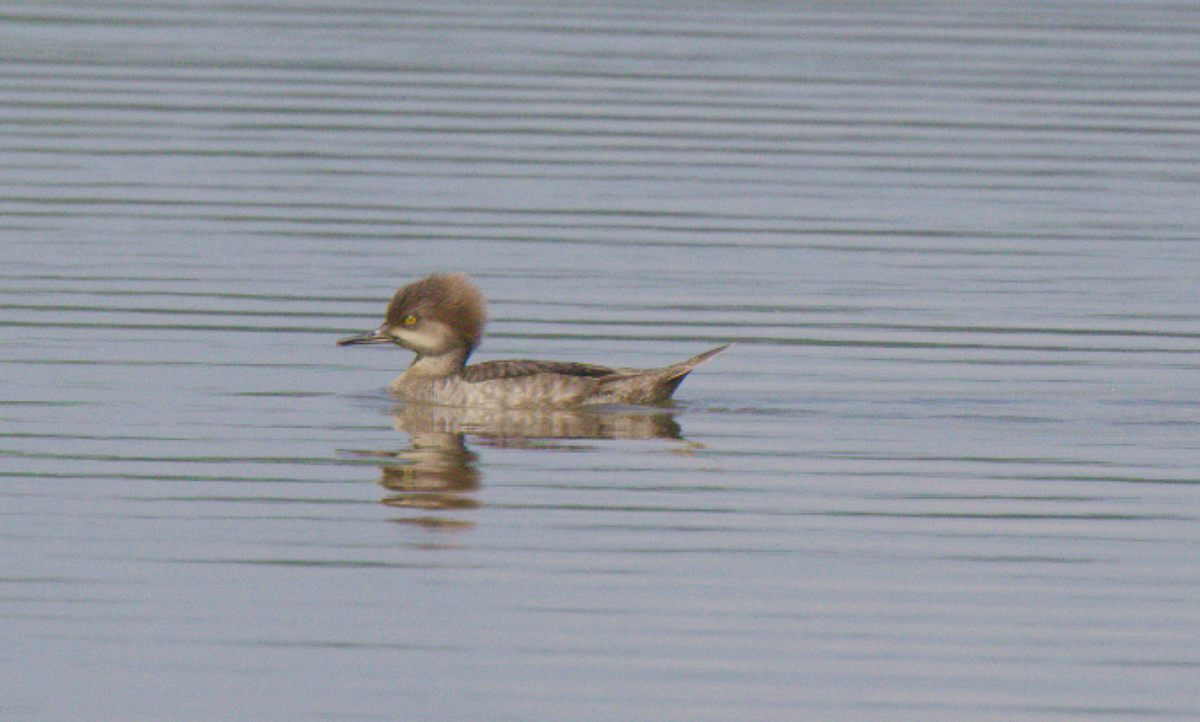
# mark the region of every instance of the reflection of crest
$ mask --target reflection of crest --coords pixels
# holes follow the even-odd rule
[[[581,410],[496,410],[407,404],[395,408],[391,413],[396,428],[411,435],[411,448],[393,452],[364,452],[360,455],[376,458],[382,471],[380,484],[392,494],[382,501],[389,506],[429,510],[459,510],[476,508],[479,502],[469,494],[481,487],[481,476],[477,466],[478,455],[467,447],[466,436],[475,437],[480,445],[513,448],[546,448],[555,446],[554,440],[613,439],[681,439],[681,429],[669,412],[656,409],[634,408],[604,408]],[[470,522],[426,519],[413,522],[433,527],[455,529],[472,526]]]

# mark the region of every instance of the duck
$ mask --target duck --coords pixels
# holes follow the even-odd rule
[[[384,322],[378,328],[337,340],[338,346],[393,344],[416,354],[407,369],[387,386],[391,394],[402,401],[456,407],[503,409],[559,409],[606,405],[660,405],[669,401],[677,388],[692,370],[728,348],[730,343],[707,351],[681,362],[657,368],[637,369],[573,362],[519,359],[486,361],[467,366],[467,361],[482,340],[487,319],[486,302],[478,288],[463,274],[436,273],[398,289],[388,306]]]

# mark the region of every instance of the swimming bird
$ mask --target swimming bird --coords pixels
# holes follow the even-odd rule
[[[571,362],[524,360],[497,360],[466,366],[467,360],[481,341],[487,316],[484,296],[464,275],[436,273],[404,287],[395,294],[387,310],[385,321],[378,329],[338,340],[338,346],[391,343],[417,354],[406,371],[390,383],[389,390],[395,396],[407,401],[452,406],[490,408],[566,408],[602,404],[657,404],[667,401],[690,371],[727,348],[728,344],[705,352],[683,362],[659,368],[641,370]]]

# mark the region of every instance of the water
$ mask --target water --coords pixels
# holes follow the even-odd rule
[[[0,716],[11,719],[1015,720],[1196,718],[1198,543],[1200,236],[1200,78],[1195,71],[1196,14],[1178,5],[1065,3],[978,6],[582,5],[17,5],[0,20],[0,348],[3,475],[0,614],[7,661]],[[476,358],[531,357],[647,366],[667,363],[732,340],[738,344],[689,377],[669,413],[491,419],[395,407],[380,390],[409,359],[400,350],[335,347],[337,337],[376,326],[394,289],[435,269],[469,272],[492,300],[490,335]]]

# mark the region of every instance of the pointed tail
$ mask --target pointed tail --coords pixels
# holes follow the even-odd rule
[[[683,362],[662,368],[663,374],[659,381],[666,393],[666,397],[670,396],[688,374],[698,366],[732,346],[733,342],[707,351]]]

